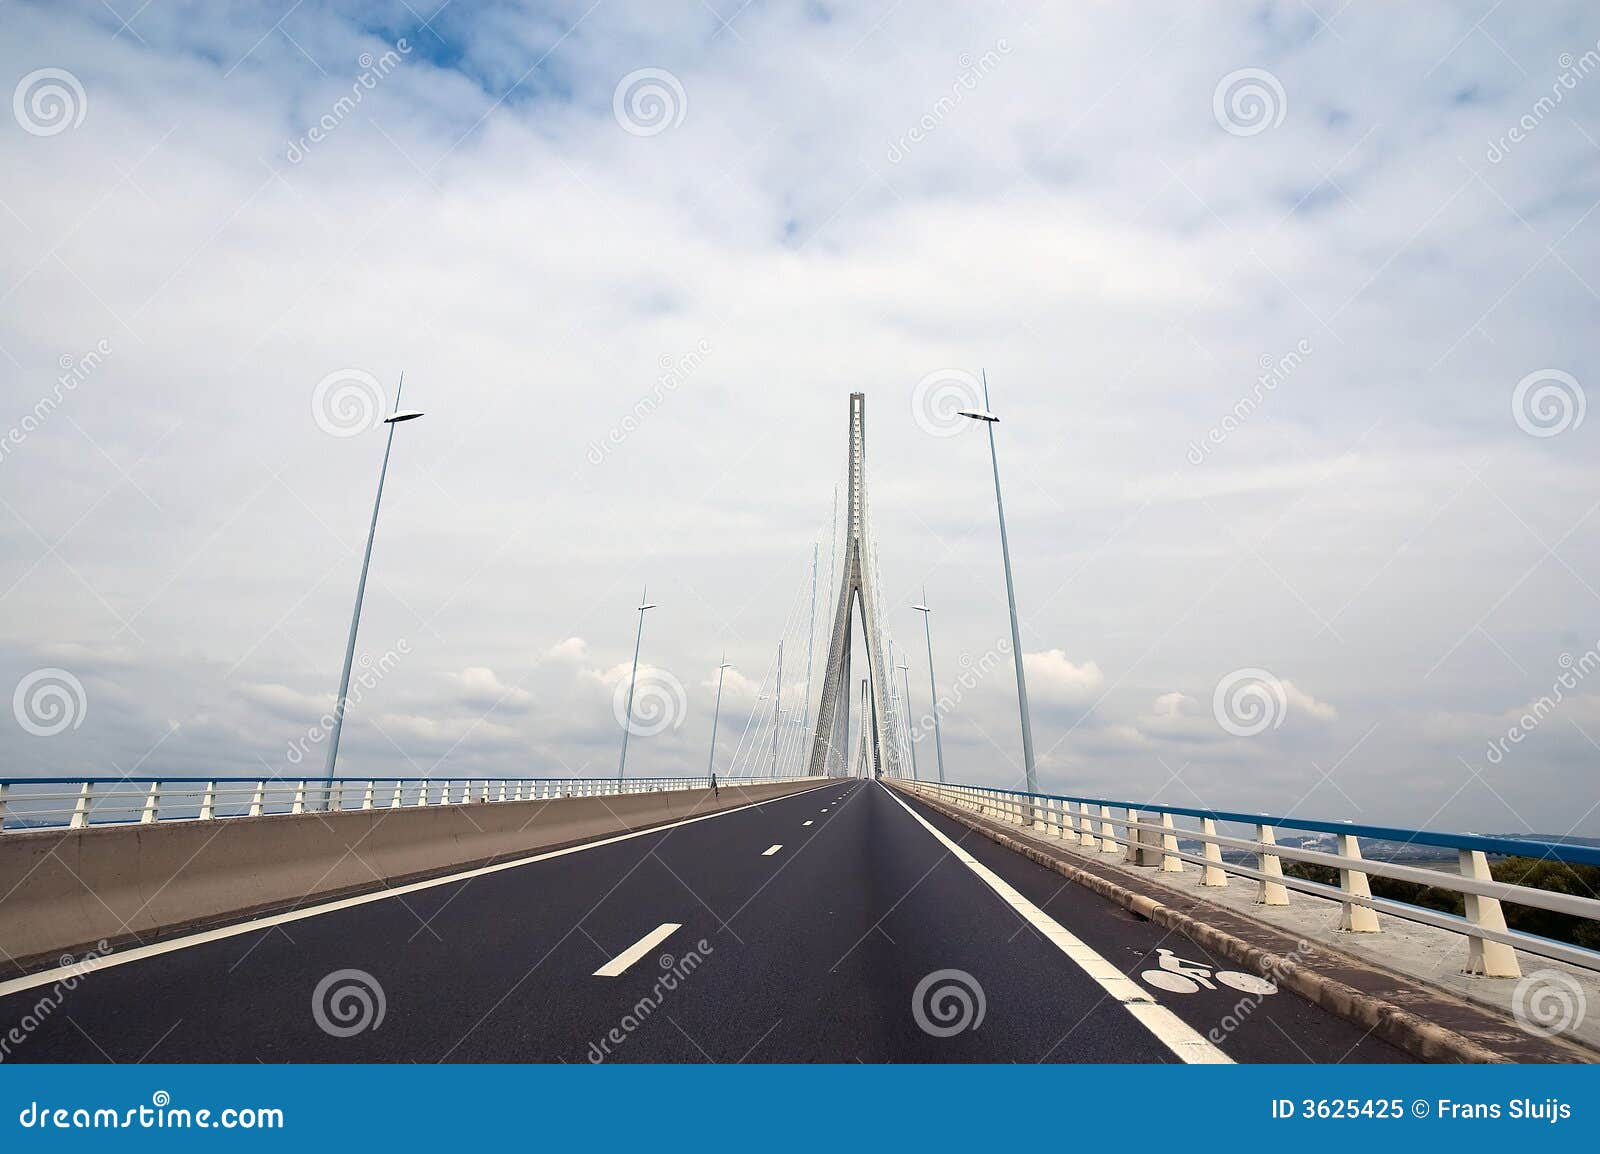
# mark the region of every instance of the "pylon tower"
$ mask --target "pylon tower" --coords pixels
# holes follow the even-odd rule
[[[893,735],[888,685],[891,674],[884,658],[883,633],[878,617],[877,574],[871,558],[865,462],[865,395],[857,392],[850,395],[846,530],[843,542],[844,554],[828,657],[817,710],[809,767],[811,775],[844,775],[847,771],[851,682],[852,622],[859,608],[868,664],[868,694],[863,706],[863,736],[870,734],[870,771],[875,775],[900,776],[899,749]]]

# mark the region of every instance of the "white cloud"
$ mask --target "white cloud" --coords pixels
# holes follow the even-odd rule
[[[1053,649],[1038,653],[1024,653],[1023,661],[1031,698],[1036,698],[1042,703],[1079,704],[1091,699],[1104,687],[1104,677],[1098,665],[1092,660],[1079,664],[1070,662],[1063,650]]]
[[[583,638],[574,636],[561,641],[547,650],[546,656],[552,659],[564,661],[582,661],[587,655],[588,646]]]
[[[1302,690],[1291,681],[1280,680],[1289,708],[1289,717],[1308,716],[1319,721],[1333,721],[1339,716],[1335,706],[1319,700]]]
[[[525,689],[504,684],[491,669],[484,667],[470,667],[457,673],[446,674],[447,679],[453,684],[458,700],[473,708],[511,711],[524,710],[533,703],[533,695]]]

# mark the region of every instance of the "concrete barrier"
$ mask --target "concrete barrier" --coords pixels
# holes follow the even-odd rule
[[[110,826],[6,834],[0,841],[0,939],[9,978],[104,939],[113,945],[146,942],[167,934],[498,861],[798,793],[824,783],[821,778],[783,783],[724,785],[716,798],[710,790],[682,790],[597,797],[395,808]]]

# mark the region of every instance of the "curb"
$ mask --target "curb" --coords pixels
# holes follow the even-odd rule
[[[1285,986],[1312,1003],[1425,1061],[1502,1065],[1516,1060],[1456,1031],[1430,1021],[1389,1002],[1206,923],[1192,915],[1102,877],[988,825],[977,815],[905,790],[910,798],[972,829],[1000,845],[1124,907],[1132,913],[1185,936],[1205,948]],[[1569,1055],[1552,1060],[1575,1062],[1595,1061],[1583,1050],[1574,1047]],[[1318,943],[1316,949],[1344,958],[1329,947]],[[1349,963],[1364,967],[1365,963],[1349,958]]]

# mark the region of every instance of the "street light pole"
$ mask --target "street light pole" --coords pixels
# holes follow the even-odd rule
[[[421,411],[400,410],[399,403],[403,382],[403,372],[397,387],[394,412],[383,419],[389,427],[355,601],[333,719],[325,770],[324,808],[331,808],[333,781],[344,716],[347,711],[349,682],[352,670],[362,605],[372,554],[378,516],[396,425],[423,416]]]
[[[632,711],[645,612],[655,607],[654,603],[647,603],[647,585],[641,597],[641,603],[637,608],[639,619],[636,637],[636,644],[626,710],[626,719],[623,727],[624,731],[621,755],[619,762],[618,781],[622,781],[624,777],[628,740],[631,729],[631,721]]]
[[[918,773],[914,737],[911,733],[911,720],[912,708],[910,700],[909,681],[909,665],[903,661],[897,667],[902,671],[906,708],[906,723],[908,744],[910,752],[914,781],[920,780]]]
[[[923,602],[912,607],[924,615],[925,633],[930,681],[931,711],[934,722],[936,742],[936,755],[940,782],[945,783],[945,771],[942,755],[942,740],[939,721],[940,713],[934,668],[933,652],[931,642],[931,609],[927,603],[925,587],[923,587]]]
[[[708,762],[708,777],[714,776],[714,764],[716,743],[725,670],[731,666],[725,661],[725,652],[718,667],[719,675],[711,738],[711,747]]]
[[[985,371],[983,376],[984,410],[961,410],[960,415],[981,421],[987,424],[1007,591],[1013,654],[1017,685],[1025,767],[1026,789],[1030,795],[1038,793],[1034,751],[1014,586],[995,444],[994,426],[1000,419],[988,408],[990,404]]]

